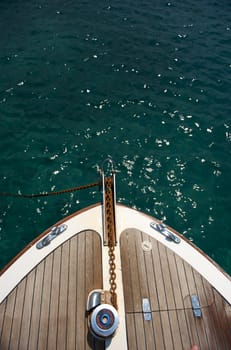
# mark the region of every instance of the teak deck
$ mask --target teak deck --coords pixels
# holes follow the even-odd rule
[[[88,293],[93,289],[102,288],[102,274],[101,239],[99,235],[92,231],[85,231],[76,235],[71,239],[59,247],[36,267],[11,293],[5,301],[0,305],[0,332],[1,338],[0,345],[0,349],[4,350],[8,349],[13,350],[17,349],[26,350],[40,349],[42,350],[49,349],[53,350],[60,349],[104,349],[103,343],[96,341],[88,332],[87,320],[85,314]]]
[[[227,350],[231,348],[231,308],[209,284],[204,278],[168,248],[149,236],[136,230],[128,230],[122,233],[120,242],[121,246],[123,282],[125,298],[126,320],[129,349],[157,349],[177,349],[190,349],[193,344],[199,345],[201,350],[208,349]],[[199,298],[203,317],[196,318],[193,313],[191,302],[191,296],[196,294]],[[150,302],[151,314],[151,321],[145,321],[142,309],[142,298],[148,298]],[[144,250],[141,242],[151,242],[146,246],[151,246],[151,250]]]
[[[177,255],[153,238],[135,229],[130,229],[123,232],[120,238],[122,274],[125,305],[128,349],[133,350],[139,349],[166,350],[189,350],[192,344],[198,344],[201,350],[209,349],[226,350],[231,349],[231,308],[203,277]],[[77,234],[57,248],[32,270],[18,285],[0,305],[0,350],[48,349],[52,350],[97,349],[105,349],[104,343],[93,339],[88,330],[86,311],[87,296],[91,290],[103,288],[102,264],[102,241],[100,235],[93,231],[88,230]],[[202,317],[196,318],[193,313],[191,302],[191,295],[198,295],[201,307]],[[145,320],[142,305],[143,298],[149,299],[151,320]]]

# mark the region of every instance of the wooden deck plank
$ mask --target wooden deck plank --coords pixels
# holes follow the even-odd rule
[[[177,312],[178,319],[179,323],[179,327],[181,336],[182,344],[182,349],[190,349],[190,348],[193,343],[190,336],[188,321],[184,310],[179,309]]]
[[[45,266],[43,284],[42,294],[41,307],[40,321],[39,326],[38,345],[38,349],[39,349],[43,350],[47,348],[48,332],[50,304],[51,290],[52,271],[53,267],[53,255],[51,254],[46,258],[45,262]]]
[[[197,271],[193,270],[192,269],[193,275],[193,276],[195,283],[196,287],[197,295],[200,294],[200,303],[202,306],[206,306],[212,303],[213,301],[214,300],[209,300],[209,296],[210,295],[206,296],[206,292],[204,288],[203,282],[203,278],[202,277]]]
[[[3,302],[0,306],[1,332],[0,349],[21,350],[29,349],[32,350],[44,349],[51,350],[61,350],[90,349],[99,350],[104,349],[104,342],[95,341],[88,331],[87,318],[85,312],[88,293],[92,290],[102,288],[103,284],[102,277],[102,267],[101,238],[95,231],[83,231],[64,243],[50,254],[21,281],[17,287]]]
[[[76,347],[76,318],[77,302],[76,293],[72,292],[77,290],[77,275],[76,271],[77,265],[77,236],[75,236],[72,240],[72,244],[70,244],[70,255],[69,274],[70,278],[69,279],[68,302],[67,315],[69,323],[68,322],[67,335],[67,349],[75,349]]]
[[[148,287],[148,280],[146,270],[144,255],[144,251],[141,248],[143,240],[142,238],[142,234],[138,236],[136,242],[135,241],[136,258],[138,263],[137,266],[137,274],[140,287],[140,289],[142,292],[142,298],[145,298],[151,294]],[[139,295],[139,301],[140,305],[139,307],[141,311],[142,309],[141,299]]]
[[[51,286],[50,305],[49,316],[48,331],[47,348],[49,349],[53,347],[54,345],[56,349],[57,347],[57,343],[58,323],[59,301],[59,290],[61,275],[61,249],[56,249],[52,255],[53,255],[53,267],[51,281]]]
[[[102,268],[101,270],[102,264],[102,254],[100,241],[99,237],[91,231],[87,231],[86,240],[86,247],[91,247],[91,249],[87,249],[86,254],[87,258],[86,261],[86,271],[89,271],[89,275],[91,275],[91,280],[88,280],[86,284],[85,305],[86,306],[87,301],[87,297],[92,288],[93,285],[95,289],[102,289]],[[88,332],[87,337],[86,349],[104,349],[104,343],[92,336],[92,334]],[[86,318],[85,325],[86,329],[88,329],[88,323],[87,325],[88,320]],[[93,264],[91,256],[95,257],[94,258],[94,262]]]
[[[33,301],[34,290],[35,278],[35,274],[30,274],[27,278],[26,288],[25,295],[25,300],[26,302],[24,303],[22,319],[21,324],[21,336],[19,342],[19,348],[23,349],[27,349],[28,347],[29,334],[30,330],[30,325],[32,313],[31,305]]]
[[[62,245],[61,253],[62,257],[62,261],[60,274],[61,274],[59,290],[59,304],[58,308],[59,312],[58,317],[58,321],[57,346],[57,350],[60,349],[66,349],[67,337],[67,326],[68,322],[67,311],[68,296],[69,274],[69,241]]]
[[[130,252],[128,238],[126,231],[120,241],[120,248],[121,254],[123,257],[123,270],[126,275],[127,279],[127,283],[123,283],[124,292],[126,308],[127,312],[133,311],[133,300],[132,289],[131,274],[128,272],[131,270],[130,261]]]
[[[85,306],[87,302],[86,294],[87,295],[88,295],[91,289],[91,287],[94,282],[94,268],[92,263],[90,259],[88,258],[91,257],[93,254],[93,243],[94,241],[91,236],[91,232],[89,231],[87,231],[85,235],[86,241],[86,279],[85,286],[86,290],[85,297]]]
[[[172,284],[172,289],[175,302],[175,305],[177,309],[183,309],[183,301],[179,275],[176,264],[175,254],[169,249],[168,248],[166,252],[167,254],[168,264],[169,268],[170,276]]]
[[[169,311],[169,318],[171,333],[172,338],[173,342],[173,349],[182,349],[184,344],[182,343],[181,330],[179,323],[178,314],[178,310],[173,310]]]
[[[208,343],[208,348],[211,350],[219,350],[219,341],[217,337],[217,329],[214,328],[214,324],[213,319],[211,316],[211,311],[210,307],[205,307],[207,308],[203,308],[202,313],[203,311],[203,319],[206,326],[207,339]]]
[[[150,297],[150,303],[152,311],[159,310],[159,303],[157,289],[157,284],[156,277],[154,272],[153,261],[151,251],[147,250],[144,255],[145,265],[146,272],[149,277],[147,280],[148,284],[148,288]],[[148,244],[152,244],[150,240],[147,240]],[[143,237],[143,241],[145,241],[145,237]],[[152,246],[152,250],[156,248]]]
[[[126,323],[130,325],[128,330],[127,335],[128,348],[131,349],[137,349],[137,343],[135,327],[135,317],[134,313],[128,314],[130,313],[126,314]]]
[[[174,349],[173,344],[172,332],[170,324],[169,315],[169,313],[165,311],[160,311],[161,320],[162,324],[163,333],[164,349]]]
[[[86,233],[86,267],[85,290],[85,296],[84,305],[88,304],[87,303],[87,296],[89,293],[94,282],[94,268],[90,259],[88,258],[93,255],[93,250],[94,240],[92,240],[91,233],[92,232],[88,231]],[[91,341],[86,344],[86,350],[91,349],[92,346],[94,346],[94,342],[92,338]],[[85,329],[87,329],[87,323],[88,321],[85,317]]]
[[[209,348],[208,338],[207,336],[206,329],[207,325],[205,324],[203,316],[202,317],[202,318],[195,319],[196,329],[197,327],[197,333],[199,338],[199,342],[201,349],[205,349]]]
[[[101,249],[100,241],[97,236],[94,236],[93,243],[93,251],[92,253],[94,257],[94,261],[97,263],[91,264],[94,266],[92,267],[94,272],[93,275],[94,278],[93,279],[94,288],[97,289],[103,288],[102,287],[102,270],[98,267],[101,266],[102,266],[102,253]]]
[[[145,336],[146,342],[146,348],[147,350],[151,350],[155,349],[154,344],[154,332],[152,319],[151,321],[146,321],[143,319],[144,327]],[[142,318],[143,318],[143,314],[142,316],[141,314]]]
[[[197,293],[196,285],[195,282],[193,274],[192,267],[184,261],[183,263],[185,271],[187,285],[188,287],[188,294],[184,299],[186,303],[185,302],[185,307],[191,307],[191,295],[196,295]]]
[[[184,266],[184,262],[179,256],[175,255],[175,258],[176,264],[179,280],[180,289],[182,297],[183,304],[184,308],[191,308],[191,301],[189,297],[188,299],[189,293],[188,284],[185,270]]]
[[[166,310],[167,306],[167,302],[165,290],[164,280],[162,271],[161,266],[161,258],[159,252],[159,245],[157,241],[155,253],[154,255],[153,253],[155,246],[155,245],[152,239],[152,244],[153,248],[152,253],[153,265],[156,283],[156,286],[159,304],[159,310]]]
[[[136,339],[137,349],[141,349],[146,347],[146,339],[144,329],[143,319],[143,315],[140,313],[136,313],[134,318],[135,324],[135,329]]]
[[[152,316],[153,332],[154,336],[153,347],[155,344],[155,350],[164,349],[163,329],[163,327],[160,312],[153,312]]]
[[[85,242],[86,250],[86,267],[85,274],[86,272],[85,283],[85,294],[84,305],[87,305],[87,297],[92,288],[90,287],[95,284],[94,283],[94,272],[95,268],[90,257],[94,254],[94,239],[92,239],[92,235],[91,231],[87,231],[85,235],[86,243]],[[89,334],[88,337],[89,340],[86,344],[86,350],[90,349],[95,346],[93,337]],[[87,322],[88,322],[87,318],[85,318],[85,330],[87,330]],[[97,264],[101,262],[100,260]]]
[[[85,276],[86,266],[81,261],[85,261],[86,253],[86,249],[85,245],[86,243],[85,238],[85,234],[81,233],[78,236],[78,243],[77,264],[78,285],[77,292],[77,299],[78,303],[77,304],[76,335],[76,345],[78,349],[80,349],[84,348],[85,344],[85,340],[86,336],[85,331],[85,324],[81,321],[84,319],[85,321],[85,310],[78,306],[85,302],[85,278],[82,277]]]
[[[199,337],[196,325],[196,321],[191,308],[186,308],[185,311],[185,313],[189,329],[189,332],[190,336],[189,336],[191,343],[190,345],[194,344],[198,344],[196,345],[200,346]]]
[[[175,303],[173,291],[173,285],[171,279],[170,271],[167,256],[167,252],[166,247],[159,243],[158,245],[159,249],[160,258],[161,262],[161,269],[163,276],[165,292],[167,304],[167,309],[175,309]]]
[[[43,260],[31,273],[35,274],[35,279],[34,292],[33,301],[31,306],[32,312],[31,320],[29,337],[28,344],[28,348],[31,349],[37,349],[38,339],[39,330],[40,318],[41,311],[42,295],[43,282],[45,263]]]
[[[21,320],[23,312],[23,309],[25,298],[26,280],[24,279],[17,288],[17,295],[15,303],[14,313],[14,317],[12,325],[11,335],[10,344],[10,348],[18,348],[19,341],[20,337],[21,324]]]
[[[12,326],[13,322],[13,317],[15,306],[16,296],[17,292],[17,288],[15,288],[12,292],[8,299],[4,301],[1,305],[1,309],[3,321],[2,328],[0,344],[0,349],[8,349],[11,337]]]
[[[134,307],[137,312],[141,312],[141,290],[140,288],[136,288],[136,286],[141,284],[140,283],[138,273],[133,273],[131,276],[131,281],[132,299]],[[136,254],[136,246],[135,242],[130,235],[127,240],[129,249],[129,264],[130,268],[132,268],[136,271],[138,271],[138,262]]]

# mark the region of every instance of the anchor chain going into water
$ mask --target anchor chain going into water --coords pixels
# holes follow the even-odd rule
[[[16,194],[5,192],[0,193],[0,196],[12,197],[25,198],[34,198],[45,197],[54,195],[58,195],[62,194],[69,193],[77,191],[86,189],[97,186],[100,186],[101,182],[97,181],[99,182],[96,182],[68,189],[64,189],[59,191],[48,192],[36,194],[22,194],[20,193]]]

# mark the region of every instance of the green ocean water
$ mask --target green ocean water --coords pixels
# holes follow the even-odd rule
[[[9,0],[0,2],[0,192],[25,193],[38,193],[77,186],[97,180],[99,175],[97,170],[108,155],[112,156],[117,168],[117,198],[119,202],[132,206],[165,221],[195,243],[231,274],[231,195],[230,184],[231,162],[231,109],[230,105],[231,79],[231,1],[187,0],[165,1],[135,0],[95,1],[49,0]],[[34,200],[0,197],[0,269],[27,244],[49,226],[73,212],[101,199],[101,195],[96,188],[83,192]]]

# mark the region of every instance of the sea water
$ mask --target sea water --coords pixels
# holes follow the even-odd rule
[[[117,171],[117,200],[154,216],[172,226],[201,248],[231,274],[231,200],[230,196],[231,150],[231,109],[230,105],[231,61],[231,3],[227,0],[179,0],[171,1],[155,0],[97,0],[93,1],[55,0],[9,0],[0,2],[0,192],[23,193],[36,193],[59,190],[93,182],[99,178],[98,170],[108,154],[113,157]],[[48,227],[73,212],[102,198],[97,187],[89,190],[57,196],[33,199],[20,199],[12,197],[0,197],[0,264],[1,268],[27,244]]]

